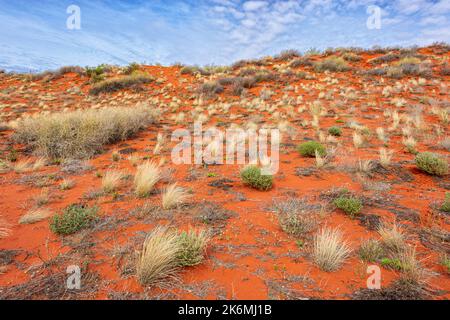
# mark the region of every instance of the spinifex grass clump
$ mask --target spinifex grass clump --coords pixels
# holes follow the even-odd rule
[[[256,166],[250,165],[252,166],[248,166],[241,171],[241,178],[244,182],[246,184],[254,188],[259,190],[266,191],[271,189],[273,184],[273,177],[270,175],[263,175],[260,168]]]
[[[313,141],[309,141],[301,144],[297,147],[298,152],[303,156],[306,157],[315,157],[316,155],[316,150],[320,156],[325,156],[326,154],[326,149],[323,145],[318,142]]]
[[[145,285],[156,285],[168,280],[178,278],[177,273],[181,267],[198,265],[203,261],[205,253],[206,247],[209,241],[209,234],[205,231],[192,231],[179,233],[178,231],[162,227],[158,227],[147,235],[141,251],[137,257],[136,269],[139,282]]]
[[[336,207],[342,210],[346,213],[352,217],[354,217],[358,214],[359,214],[362,208],[362,202],[358,199],[354,197],[348,196],[342,196],[334,200],[334,203]]]
[[[77,204],[73,204],[66,208],[61,215],[57,215],[52,218],[50,224],[50,229],[55,233],[59,235],[69,235],[75,233],[80,230],[86,228],[97,218],[98,207],[88,207],[85,205]]]
[[[329,272],[338,270],[342,265],[351,252],[351,250],[347,243],[342,239],[342,235],[339,230],[335,229],[324,228],[314,236],[312,256],[315,263],[317,265],[324,271]]]
[[[28,145],[37,154],[52,159],[79,158],[88,158],[102,151],[104,145],[124,140],[129,138],[155,121],[157,115],[147,107],[139,107],[135,108],[111,108],[80,110],[71,112],[57,113],[50,115],[41,115],[36,117],[24,119],[16,124],[15,141]]]
[[[427,173],[431,175],[442,176],[448,174],[448,164],[446,160],[436,154],[429,152],[424,152],[418,154],[415,159],[415,162],[418,168]]]

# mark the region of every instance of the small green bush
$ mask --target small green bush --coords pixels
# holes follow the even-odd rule
[[[383,258],[381,261],[381,265],[384,267],[400,271],[401,270],[403,269],[403,265],[401,261],[398,259],[397,258],[393,259],[387,258]]]
[[[442,266],[446,269],[447,273],[449,273],[450,275],[450,260],[446,254],[445,254],[440,257],[440,262]]]
[[[241,178],[244,182],[246,184],[254,188],[259,190],[266,191],[271,189],[273,184],[273,177],[270,175],[262,175],[260,167],[254,166],[248,166],[241,171]]]
[[[50,227],[51,231],[59,235],[69,235],[87,227],[97,218],[98,207],[92,207],[90,208],[84,205],[78,204],[73,204],[66,208],[61,215],[57,215],[52,218],[50,222]]]
[[[177,261],[180,266],[194,266],[200,264],[203,260],[206,247],[209,241],[209,237],[206,231],[201,231],[197,232],[193,231],[183,232],[178,236],[177,241],[179,248],[177,255]]]
[[[450,213],[450,193],[446,193],[445,199],[441,206],[440,210],[448,213],[449,211]]]
[[[297,149],[300,154],[305,157],[315,157],[315,151],[317,150],[320,156],[325,156],[326,154],[326,150],[324,146],[318,142],[312,141],[311,141],[300,144]]]
[[[362,207],[362,204],[360,200],[356,198],[352,197],[344,196],[338,197],[340,198],[335,199],[334,203],[337,208],[342,210],[346,213],[353,217],[357,215],[361,211]]]
[[[429,152],[424,152],[418,154],[415,159],[416,166],[423,171],[431,175],[442,176],[448,173],[448,165],[447,161],[436,154]]]
[[[308,233],[314,228],[316,224],[316,220],[310,214],[306,214],[303,212],[298,213],[294,212],[290,212],[283,214],[279,213],[278,216],[279,223],[283,231],[293,236],[302,236]]]
[[[328,132],[333,136],[341,136],[342,132],[341,128],[337,127],[333,127],[329,128]]]
[[[358,253],[359,253],[360,258],[364,261],[369,262],[375,262],[382,258],[384,251],[380,243],[376,240],[371,239],[362,243]]]

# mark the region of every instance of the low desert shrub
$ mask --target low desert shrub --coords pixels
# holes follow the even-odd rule
[[[383,257],[384,251],[381,245],[378,240],[369,239],[361,244],[361,245],[358,252],[360,259],[367,262],[376,262]]]
[[[316,155],[316,149],[320,156],[325,156],[326,154],[326,149],[323,145],[318,142],[313,141],[309,141],[301,144],[297,147],[298,152],[304,157],[315,157]]]
[[[255,189],[266,191],[271,189],[273,184],[273,177],[270,175],[263,175],[260,168],[256,166],[252,165],[246,167],[242,170],[240,174],[241,178],[245,184],[250,186]]]
[[[416,166],[423,171],[431,175],[442,176],[448,174],[448,164],[446,160],[436,154],[429,152],[424,152],[418,154],[415,159]]]
[[[450,194],[448,191],[445,196],[445,199],[440,208],[441,211],[449,213],[450,211]]]
[[[53,159],[75,158],[79,159],[88,158],[102,151],[104,145],[127,139],[150,124],[155,122],[156,117],[154,111],[145,106],[135,108],[111,108],[80,110],[71,112],[48,115],[40,115],[36,117],[21,120],[17,125],[14,136],[15,142],[26,144],[38,155]]]
[[[102,93],[109,93],[138,86],[145,84],[151,83],[155,80],[152,76],[145,74],[135,73],[135,74],[127,76],[109,79],[99,82],[93,85],[90,90],[90,94],[95,95]]]
[[[278,213],[278,219],[279,223],[283,231],[290,235],[297,237],[303,236],[313,230],[317,224],[316,218],[310,214],[303,212],[289,212],[287,213]]]
[[[334,200],[334,205],[339,209],[343,210],[344,212],[352,217],[354,217],[358,214],[359,214],[362,208],[362,204],[361,200],[358,199],[353,197],[346,196],[342,196]]]
[[[208,97],[214,96],[214,95],[222,93],[224,91],[224,87],[217,81],[209,81],[207,82],[202,84],[199,88],[199,93],[204,95]]]
[[[351,252],[351,250],[345,241],[343,241],[341,232],[336,229],[323,228],[314,238],[313,245],[312,256],[315,263],[321,269],[328,272],[335,271],[339,269]]]
[[[315,71],[320,72],[326,71],[339,72],[347,71],[351,69],[351,68],[343,58],[339,57],[329,57],[322,61],[315,63],[314,66]]]
[[[179,233],[178,240],[179,250],[177,254],[177,259],[180,266],[194,266],[200,264],[204,258],[206,247],[210,239],[209,235],[205,230],[200,231],[196,231],[190,230],[191,231]]]
[[[60,215],[53,216],[50,223],[50,229],[55,233],[59,235],[69,235],[75,233],[80,230],[88,227],[97,217],[98,207],[89,207],[85,205],[77,204],[73,204],[63,210],[62,214]]]
[[[329,128],[328,132],[333,136],[340,136],[342,135],[342,131],[341,128],[337,127],[332,127],[330,128]]]

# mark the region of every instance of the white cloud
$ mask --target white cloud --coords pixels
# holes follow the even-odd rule
[[[268,6],[268,3],[265,1],[248,1],[243,4],[243,9],[246,11],[254,11],[259,10]]]

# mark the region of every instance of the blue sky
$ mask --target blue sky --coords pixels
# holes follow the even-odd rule
[[[64,65],[96,65],[101,63],[124,64],[135,61],[140,62],[170,64],[176,62],[188,64],[228,64],[240,59],[253,58],[274,54],[286,49],[294,48],[303,51],[313,47],[323,49],[330,47],[352,46],[369,47],[376,45],[425,45],[437,41],[450,42],[450,0],[398,0],[394,1],[352,0],[348,1],[334,0],[247,0],[172,0],[168,1],[152,0],[89,1],[85,0],[0,0],[0,68],[24,72],[58,68]],[[66,11],[69,5],[78,5],[81,10],[81,30],[68,30],[65,24],[69,15]],[[381,7],[381,29],[370,29],[365,25],[369,16],[367,9],[371,4]]]

